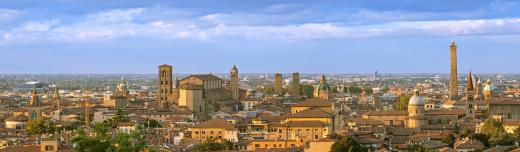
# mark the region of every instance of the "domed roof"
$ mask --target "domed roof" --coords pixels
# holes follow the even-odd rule
[[[318,91],[330,91],[331,90],[329,85],[326,83],[321,83],[323,84],[319,84],[317,87]]]
[[[324,75],[321,75],[320,82],[317,87],[317,91],[331,91],[330,86],[327,84],[326,79]]]
[[[493,91],[495,88],[493,85],[487,84],[486,84],[484,88],[484,91]]]
[[[424,105],[424,101],[423,97],[419,95],[419,91],[416,89],[414,90],[415,94],[410,98],[409,103],[409,105]]]

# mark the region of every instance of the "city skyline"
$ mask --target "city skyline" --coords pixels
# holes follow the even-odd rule
[[[268,2],[264,1],[252,1],[244,3],[200,1],[192,2],[168,2],[164,1],[142,2],[121,2],[111,1],[102,3],[79,1],[74,3],[58,1],[38,2],[19,1],[15,2],[0,2],[0,52],[3,56],[0,65],[0,74],[153,74],[157,65],[172,64],[175,73],[225,73],[235,63],[243,73],[293,73],[372,73],[376,70],[382,73],[449,73],[449,44],[454,39],[458,45],[458,68],[460,73],[467,73],[471,68],[474,73],[517,73],[516,69],[520,64],[517,60],[519,44],[520,3],[513,1],[431,1],[413,2],[397,1],[392,3],[369,1],[362,2],[348,1],[323,2],[301,1]]]

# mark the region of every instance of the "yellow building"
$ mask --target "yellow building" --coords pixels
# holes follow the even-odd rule
[[[221,119],[212,119],[207,121],[206,121],[196,125],[188,128],[188,131],[191,132],[191,137],[192,139],[202,141],[200,142],[211,141],[222,142],[226,140],[233,142],[238,142],[238,131],[233,125],[226,121]]]
[[[178,106],[182,107],[186,107],[191,111],[195,113],[205,113],[206,111],[206,107],[205,100],[203,97],[203,87],[199,85],[194,85],[187,83],[189,84],[182,84],[179,88],[179,93]]]
[[[341,123],[341,117],[334,108],[334,103],[322,99],[317,98],[313,99],[310,99],[291,106],[291,113],[283,114],[277,123],[275,119],[255,119],[250,126],[253,127],[260,128],[254,131],[263,131],[262,134],[264,135],[263,139],[253,140],[248,147],[249,150],[262,149],[281,148],[300,147],[312,142],[325,138],[339,127]]]

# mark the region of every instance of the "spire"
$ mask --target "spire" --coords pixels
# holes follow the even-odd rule
[[[467,90],[469,91],[473,91],[474,90],[473,81],[471,69],[467,79]]]
[[[230,73],[238,73],[238,70],[235,64],[232,65],[234,66],[230,69]]]
[[[31,99],[28,106],[31,107],[38,107],[40,106],[38,96],[36,89],[36,84],[35,86],[34,84],[33,89],[31,96]]]
[[[60,97],[59,90],[58,92],[59,88],[56,86],[53,93],[53,99],[61,99]]]

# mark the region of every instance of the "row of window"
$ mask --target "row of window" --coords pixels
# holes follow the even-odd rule
[[[278,144],[273,144],[272,147],[275,148],[279,148],[277,147],[282,148],[283,148],[282,145],[283,144],[280,144],[276,145]],[[255,144],[255,148],[260,148],[260,144]],[[265,144],[264,147],[265,148],[269,148],[269,144]],[[294,144],[290,144],[291,147],[296,147],[296,145]]]
[[[202,134],[206,134],[206,131],[201,131],[200,133]],[[209,131],[209,134],[214,134],[214,131]],[[200,131],[195,131],[195,134],[199,134],[199,132]],[[222,131],[218,131],[218,134],[222,134]]]

